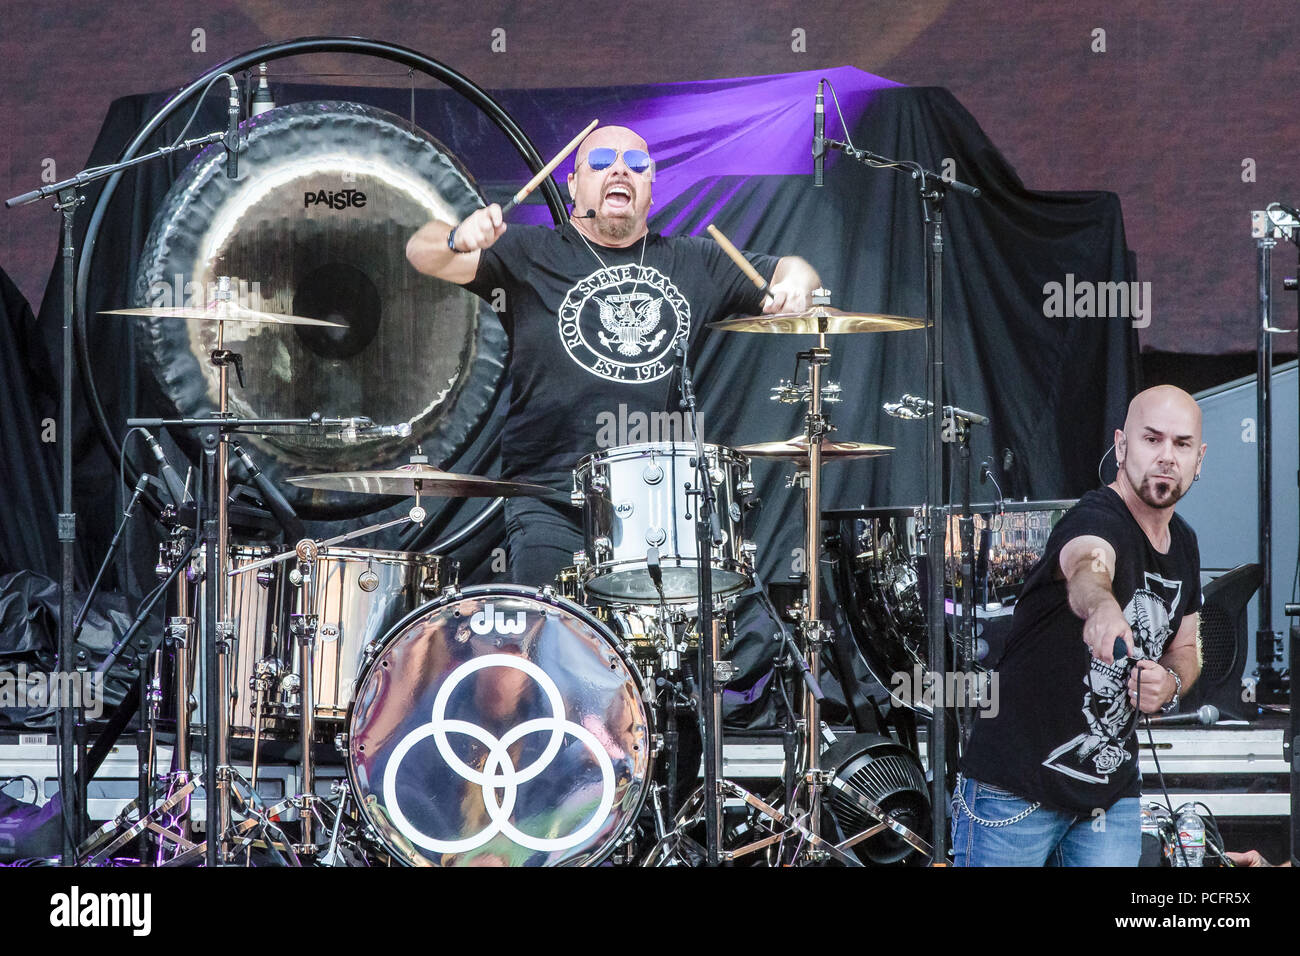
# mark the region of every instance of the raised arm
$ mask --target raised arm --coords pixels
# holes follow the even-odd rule
[[[477,272],[481,250],[490,247],[506,230],[499,205],[493,204],[473,213],[455,227],[455,252],[448,246],[448,237],[454,226],[439,220],[433,220],[422,227],[409,239],[406,248],[407,259],[421,273],[463,285],[473,280]]]

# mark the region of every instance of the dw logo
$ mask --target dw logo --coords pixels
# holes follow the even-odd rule
[[[471,631],[479,635],[484,635],[494,632],[505,635],[522,633],[526,623],[526,615],[523,610],[516,612],[513,621],[508,620],[505,614],[495,611],[493,604],[489,602],[479,611],[472,615],[470,622]]]

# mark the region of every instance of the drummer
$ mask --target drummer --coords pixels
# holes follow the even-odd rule
[[[497,203],[474,212],[457,225],[435,220],[422,227],[407,243],[407,258],[420,272],[463,285],[497,307],[510,341],[510,406],[502,437],[502,478],[532,481],[565,492],[571,488],[571,471],[581,457],[598,450],[598,416],[605,412],[624,422],[629,413],[656,414],[679,406],[669,391],[677,339],[690,340],[700,326],[729,315],[799,311],[809,306],[809,293],[821,285],[817,272],[800,257],[744,254],[770,285],[771,298],[765,298],[711,239],[686,236],[664,237],[647,229],[656,166],[645,141],[628,127],[608,126],[596,129],[579,144],[567,185],[574,209],[568,221],[557,228],[505,224]],[[579,512],[570,506],[514,497],[505,505],[511,579],[530,586],[549,583],[583,546]]]

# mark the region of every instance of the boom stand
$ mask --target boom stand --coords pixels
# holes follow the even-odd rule
[[[891,159],[855,147],[846,142],[826,138],[825,147],[837,149],[861,163],[874,168],[893,168],[915,178],[924,210],[926,257],[925,261],[928,370],[927,397],[934,408],[942,408],[944,391],[942,323],[943,203],[949,189],[978,198],[981,190],[959,181],[947,178],[914,162]],[[929,666],[932,672],[942,673],[945,668],[944,545],[944,494],[942,444],[942,423],[937,415],[931,415],[927,449],[927,482],[924,537],[927,561],[927,622]],[[935,707],[927,745],[931,773],[932,841],[934,860],[945,860],[947,849],[947,820],[941,809],[947,805],[945,745],[947,731],[944,707]]]

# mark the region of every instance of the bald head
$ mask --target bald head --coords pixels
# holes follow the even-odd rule
[[[1140,429],[1146,421],[1159,419],[1180,420],[1194,426],[1192,433],[1198,445],[1202,434],[1202,414],[1199,406],[1190,394],[1174,385],[1160,385],[1142,391],[1132,399],[1129,405],[1123,432],[1130,435],[1135,427]]]
[[[1144,506],[1159,510],[1171,509],[1186,492],[1199,474],[1206,447],[1202,441],[1202,412],[1192,396],[1175,386],[1160,385],[1141,392],[1130,403],[1123,430],[1115,431],[1115,444],[1118,469],[1115,487],[1131,506]]]

